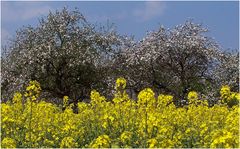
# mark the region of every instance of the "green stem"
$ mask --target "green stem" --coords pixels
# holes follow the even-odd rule
[[[145,108],[145,144],[144,148],[148,147],[147,146],[148,130],[147,132],[148,126],[147,121],[148,117],[147,110],[147,103],[146,101]]]
[[[29,127],[30,131],[29,129],[30,133],[30,147],[32,147],[32,143],[31,130],[32,132],[31,126],[32,112],[32,100],[29,102],[31,102],[30,107],[30,118]]]

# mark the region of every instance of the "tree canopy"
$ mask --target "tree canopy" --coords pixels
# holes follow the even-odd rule
[[[125,77],[128,81],[127,90],[132,93],[137,93],[142,89],[146,87],[152,87],[157,93],[164,92],[175,95],[178,99],[174,102],[180,105],[185,103],[186,93],[192,90],[197,91],[207,96],[216,93],[216,89],[221,85],[229,85],[238,91],[238,74],[239,52],[228,52],[221,50],[216,42],[205,34],[208,31],[200,24],[195,24],[191,20],[179,25],[172,29],[167,29],[161,26],[155,31],[148,33],[146,37],[139,41],[136,41],[129,37],[121,35],[112,27],[98,26],[91,24],[77,9],[73,11],[63,8],[61,11],[51,12],[47,16],[40,19],[39,24],[35,27],[28,26],[22,28],[16,32],[16,37],[8,47],[8,54],[1,58],[2,72],[1,88],[3,101],[9,99],[14,91],[23,89],[26,84],[31,80],[35,80],[39,81],[42,87],[44,96],[55,98],[61,98],[66,95],[75,100],[89,98],[90,91],[93,89],[100,91],[107,95],[111,96],[113,89],[113,81],[120,76]]]

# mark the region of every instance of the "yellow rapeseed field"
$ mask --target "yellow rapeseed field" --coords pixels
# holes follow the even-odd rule
[[[232,106],[228,104],[234,101],[239,101],[240,97],[239,93],[232,92],[228,86],[223,86],[220,90],[220,102],[209,108],[207,101],[199,97],[198,93],[193,91],[189,92],[188,97],[189,105],[182,107],[176,107],[172,101],[174,96],[161,94],[157,97],[153,91],[149,88],[143,89],[138,95],[138,100],[131,100],[125,91],[126,81],[123,77],[116,80],[116,91],[115,96],[112,100],[108,100],[94,89],[91,93],[91,103],[78,102],[78,114],[75,114],[72,109],[72,104],[68,104],[69,97],[64,95],[62,105],[57,105],[43,101],[38,99],[41,91],[40,84],[36,81],[31,81],[25,93],[15,93],[14,98],[6,103],[1,103],[1,148],[39,147],[60,148],[145,148],[182,148],[186,147],[207,148],[239,148],[239,115],[240,111],[238,105]]]

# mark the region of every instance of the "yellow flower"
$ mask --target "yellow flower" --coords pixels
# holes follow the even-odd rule
[[[156,148],[157,146],[158,141],[154,138],[153,138],[151,139],[150,139],[147,141],[149,145],[149,148]]]
[[[6,137],[6,138],[3,139],[1,143],[1,148],[16,148],[16,143],[14,139]]]
[[[45,147],[48,147],[54,145],[54,141],[53,140],[45,139],[44,140],[44,144],[48,145]]]
[[[173,98],[173,96],[169,95],[165,95],[161,94],[159,95],[157,101],[158,99],[158,105],[160,106],[161,105],[165,106],[170,103],[172,102]]]
[[[123,144],[126,144],[131,145],[129,143],[132,137],[132,132],[126,131],[125,131],[121,134],[120,139]]]
[[[222,86],[222,87],[220,91],[221,97],[225,96],[229,96],[231,91],[230,92],[230,87],[226,85]]]
[[[231,92],[230,87],[226,85],[224,87],[223,85],[220,91],[221,99],[222,104],[223,103],[225,103],[230,107],[231,107],[235,105],[238,105],[240,98],[240,94],[235,92]]]
[[[91,96],[90,94],[91,102],[91,103],[96,104],[98,104],[102,102],[106,101],[105,97],[100,95],[100,93],[95,90],[91,91]]]
[[[37,99],[39,94],[36,83],[31,83],[26,90],[28,100],[25,102],[21,102],[22,98],[21,94],[17,92],[11,102],[0,103],[1,111],[1,136],[3,139],[0,143],[2,147],[31,147],[35,148],[48,147],[58,147],[71,148],[76,147],[83,148],[90,147],[95,148],[126,147],[141,148],[145,147],[154,148],[188,148],[192,147],[215,148],[239,148],[239,119],[240,109],[236,101],[239,101],[239,93],[231,92],[229,87],[224,87],[221,92],[221,96],[226,100],[227,104],[216,104],[211,107],[208,106],[206,97],[206,101],[202,100],[198,100],[198,96],[196,92],[190,92],[188,97],[191,103],[194,103],[184,107],[176,107],[172,102],[173,96],[160,94],[156,100],[153,91],[148,87],[139,93],[137,102],[129,98],[123,89],[119,88],[112,101],[107,99],[94,89],[91,93],[91,103],[82,102],[78,103],[78,113],[74,113],[70,105],[63,111],[61,106],[43,101],[37,102],[30,102]],[[67,96],[63,96],[63,103],[66,105],[69,99]],[[120,81],[120,86],[126,83]],[[193,106],[195,103],[199,106]],[[109,135],[105,134],[111,134],[111,140]]]
[[[17,91],[14,95],[13,99],[13,103],[21,103],[22,101],[22,94],[18,92]]]
[[[198,95],[197,92],[193,91],[192,91],[188,93],[188,100],[194,99],[198,99]]]
[[[76,142],[75,141],[72,137],[66,137],[64,138],[63,138],[62,142],[61,140],[60,148],[77,148],[78,147],[78,143]]]
[[[189,103],[190,104],[196,105],[198,101],[197,102],[198,98],[198,93],[194,91],[192,91],[188,93],[188,98],[187,96]]]
[[[68,96],[64,96],[63,99],[63,106],[66,107],[67,107],[69,99],[69,97]]]
[[[138,95],[138,103],[141,104],[145,104],[143,105],[148,104],[150,104],[155,102],[154,92],[149,88],[147,88],[141,91],[140,92]]]
[[[33,101],[37,99],[39,97],[41,90],[40,83],[36,81],[30,81],[29,85],[26,87],[26,91],[24,95],[25,95],[25,97],[29,98]]]
[[[98,136],[97,140],[96,138],[92,143],[91,141],[90,148],[110,148],[111,146],[111,141],[108,135],[100,135],[102,136]]]
[[[120,86],[122,89],[125,89],[126,85],[126,80],[123,78],[121,77],[117,79],[116,84],[116,88],[117,90]]]

